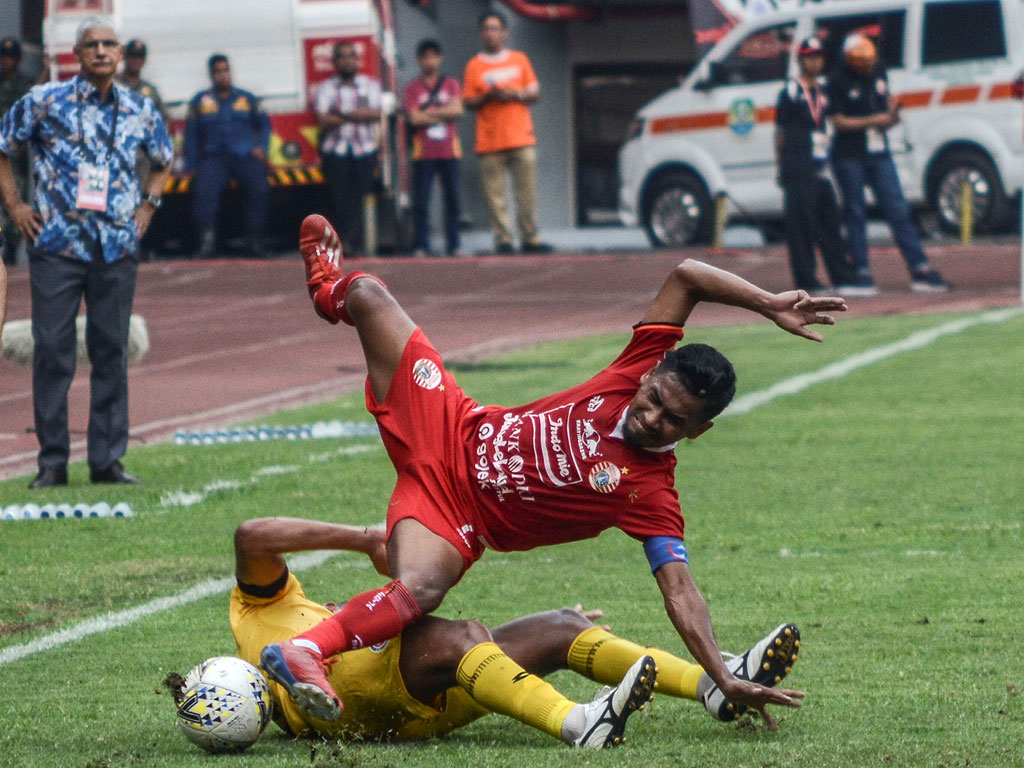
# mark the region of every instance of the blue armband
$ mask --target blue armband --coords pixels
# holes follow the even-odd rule
[[[679,562],[688,563],[688,554],[683,540],[675,537],[662,536],[650,537],[644,542],[643,547],[650,564],[653,573],[668,562]]]

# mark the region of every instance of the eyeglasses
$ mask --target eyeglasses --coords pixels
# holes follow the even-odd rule
[[[116,48],[120,46],[120,42],[115,39],[110,39],[106,40],[92,40],[84,41],[79,44],[81,48],[89,50],[97,50],[101,45],[106,48]]]

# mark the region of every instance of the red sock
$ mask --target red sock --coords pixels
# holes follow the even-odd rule
[[[346,308],[346,300],[349,287],[354,280],[364,278],[374,280],[386,289],[386,284],[380,278],[360,270],[356,270],[346,275],[332,286],[329,301],[332,314],[343,322],[351,326],[355,325]]]
[[[401,582],[396,580],[383,588],[369,591],[351,598],[340,611],[297,637],[315,642],[325,657],[379,643],[399,635],[403,629],[422,616],[422,612],[413,596]]]

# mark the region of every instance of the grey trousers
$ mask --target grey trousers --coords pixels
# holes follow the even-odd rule
[[[112,264],[83,262],[32,249],[29,258],[32,333],[34,343],[33,366],[33,391],[35,426],[40,446],[38,461],[40,469],[67,465],[70,453],[67,396],[75,373],[77,350],[75,322],[83,297],[86,305],[86,346],[91,365],[90,386],[90,408],[87,438],[87,454],[90,468],[104,470],[121,458],[128,448],[127,340],[138,266],[137,256],[131,254]]]

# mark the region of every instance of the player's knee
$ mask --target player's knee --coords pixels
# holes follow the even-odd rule
[[[413,578],[400,578],[403,584],[412,595],[423,615],[430,614],[440,606],[447,592],[447,587],[434,583]]]
[[[453,645],[458,651],[460,658],[476,646],[493,640],[490,630],[482,623],[470,620],[457,622],[457,628],[453,633]]]

